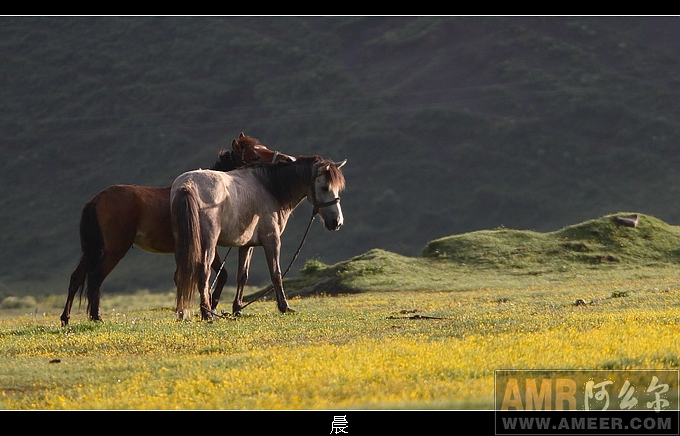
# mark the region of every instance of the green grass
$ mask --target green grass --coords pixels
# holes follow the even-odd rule
[[[295,313],[279,314],[273,301],[261,300],[249,305],[241,318],[218,318],[213,322],[177,322],[173,313],[173,293],[103,296],[101,323],[91,323],[76,305],[70,326],[61,328],[58,318],[65,295],[8,300],[0,309],[0,408],[12,409],[493,409],[494,369],[680,369],[680,270],[672,255],[677,229],[645,215],[637,228],[617,227],[609,216],[545,234],[498,229],[445,238],[428,244],[421,258],[408,258],[377,249],[331,267],[315,261],[303,265],[301,278],[285,282]],[[596,263],[573,252],[615,256],[619,261]],[[512,247],[525,247],[514,258]],[[227,308],[232,294],[222,299]]]
[[[494,369],[595,369],[654,368],[677,369],[680,365],[679,333],[680,293],[676,274],[674,284],[646,278],[587,285],[571,281],[559,285],[522,289],[494,288],[444,292],[402,291],[291,299],[295,314],[280,315],[271,301],[253,303],[240,319],[219,319],[214,322],[176,322],[171,308],[137,309],[120,312],[107,309],[104,323],[90,323],[78,312],[68,328],[60,328],[57,314],[17,316],[0,320],[0,407],[7,409],[407,409],[492,409]],[[579,298],[587,299],[586,307],[573,304]]]

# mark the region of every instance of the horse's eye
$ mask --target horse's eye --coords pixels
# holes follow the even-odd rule
[[[261,160],[260,156],[259,155],[255,155],[253,159],[254,162],[257,162]]]
[[[323,192],[327,192],[329,191],[329,187],[327,186],[323,186],[322,189]]]

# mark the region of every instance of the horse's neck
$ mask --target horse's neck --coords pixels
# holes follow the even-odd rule
[[[282,213],[287,217],[303,202],[307,195],[308,186],[300,185],[299,189],[295,189],[293,194],[286,198],[280,204],[282,207],[280,211]]]
[[[279,203],[283,210],[288,210],[290,214],[304,199],[307,195],[311,180],[311,173],[308,175],[298,173],[299,178],[276,177],[268,178],[264,184],[266,188],[274,197]]]

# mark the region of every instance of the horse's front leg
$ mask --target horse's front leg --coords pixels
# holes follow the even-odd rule
[[[237,284],[236,295],[233,304],[233,314],[237,316],[241,315],[241,311],[243,307],[243,293],[245,285],[247,282],[249,274],[249,267],[253,251],[253,247],[240,247],[238,254],[238,261]]]
[[[280,266],[280,240],[278,238],[270,243],[263,245],[267,262],[269,268],[271,281],[275,291],[277,301],[277,305],[280,312],[284,313],[289,312],[294,312],[289,305],[286,298],[283,287],[283,278]]]

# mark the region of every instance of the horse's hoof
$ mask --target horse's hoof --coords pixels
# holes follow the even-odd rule
[[[177,320],[178,321],[190,321],[191,319],[191,311],[189,310],[179,310],[176,312]]]
[[[214,311],[210,308],[206,307],[205,305],[201,305],[201,320],[204,321],[209,321],[213,319],[215,314],[216,314],[216,311]]]

